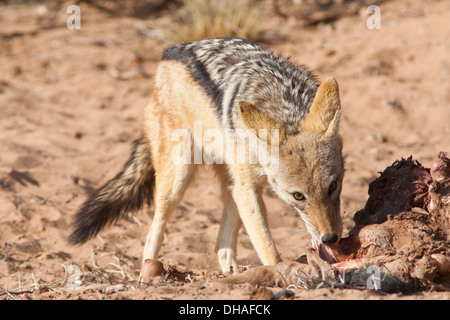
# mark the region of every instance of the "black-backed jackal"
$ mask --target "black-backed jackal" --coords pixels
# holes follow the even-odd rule
[[[243,223],[263,265],[276,264],[281,260],[269,230],[261,191],[267,181],[279,197],[297,209],[315,241],[328,244],[338,241],[342,233],[340,210],[340,195],[344,173],[341,140],[338,134],[340,103],[337,82],[331,77],[319,85],[314,76],[304,68],[270,52],[247,40],[235,38],[219,38],[179,44],[165,50],[156,73],[153,91],[145,112],[142,135],[135,143],[133,152],[123,171],[91,195],[77,213],[69,240],[73,244],[84,243],[106,226],[127,213],[140,209],[144,203],[154,201],[155,211],[152,224],[144,246],[143,260],[157,258],[163,239],[164,229],[172,211],[176,208],[198,166],[198,154],[212,166],[221,184],[224,207],[216,247],[220,265],[224,272],[236,267],[236,247],[238,232]],[[259,157],[258,150],[276,150]]]

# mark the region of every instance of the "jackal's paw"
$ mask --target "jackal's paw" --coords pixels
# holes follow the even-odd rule
[[[229,248],[221,248],[223,249],[219,249],[217,253],[219,262],[221,269],[224,274],[236,272],[240,271],[235,258],[235,255],[236,257],[235,251]]]

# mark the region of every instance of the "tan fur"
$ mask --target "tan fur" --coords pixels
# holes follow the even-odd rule
[[[341,233],[339,210],[339,202],[331,202],[319,191],[324,186],[328,188],[330,172],[323,172],[311,170],[316,165],[320,168],[327,160],[339,173],[338,181],[342,182],[341,158],[335,161],[328,156],[332,153],[340,153],[341,144],[336,132],[339,113],[339,99],[336,81],[328,80],[319,89],[310,114],[301,124],[300,133],[295,135],[287,135],[282,125],[259,111],[257,107],[243,101],[239,102],[239,122],[235,124],[237,128],[258,129],[278,129],[280,133],[280,172],[273,176],[261,175],[261,164],[252,164],[212,165],[220,181],[224,206],[220,229],[216,245],[216,249],[221,267],[224,272],[237,267],[236,256],[236,247],[238,232],[243,224],[263,264],[267,265],[276,264],[281,260],[269,231],[264,203],[262,199],[262,189],[267,180],[282,198],[299,210],[299,207],[287,190],[304,189],[311,202],[307,208],[300,208],[310,215],[307,221],[311,228],[317,230],[318,237],[329,232]],[[192,78],[189,72],[183,64],[175,61],[162,61],[158,67],[152,96],[145,110],[144,130],[149,143],[155,174],[155,214],[146,241],[142,260],[157,258],[160,247],[163,240],[164,229],[171,213],[176,207],[195,172],[195,164],[176,164],[171,159],[172,150],[180,141],[172,141],[172,132],[177,129],[187,129],[194,134],[194,122],[202,121],[203,129],[223,129],[215,115],[211,100],[200,86]],[[328,214],[331,206],[337,207],[334,214]],[[315,190],[308,188],[316,184],[322,187]],[[205,137],[193,136],[194,141]],[[190,146],[194,152],[194,143]]]
[[[330,127],[332,130],[336,130],[336,126],[331,126],[336,120],[340,113],[340,101],[338,88],[338,84],[334,78],[327,78],[319,87],[314,100],[311,106],[310,111],[306,118],[302,121],[301,127],[303,131],[313,131],[313,132],[325,134]]]
[[[266,141],[270,144],[274,143],[281,144],[284,138],[286,131],[284,127],[279,123],[278,123],[259,110],[256,106],[250,103],[244,101],[240,101],[239,104],[238,113],[244,124],[248,128],[254,130],[258,138],[264,139]],[[275,142],[276,141],[271,141],[271,130],[279,130],[279,140]],[[259,130],[261,129],[265,130],[265,134],[264,132]]]
[[[213,110],[210,106],[210,102],[182,64],[174,62],[161,62],[158,68],[153,93],[145,111],[144,131],[150,142],[150,147],[153,158],[153,163],[155,170],[155,213],[153,223],[148,235],[144,249],[143,260],[147,259],[156,258],[162,243],[164,229],[171,213],[178,204],[195,170],[195,164],[174,164],[171,158],[171,151],[179,142],[170,140],[172,132],[177,129],[188,129],[193,132],[194,121],[203,121],[205,126],[219,128],[219,123],[214,118]]]

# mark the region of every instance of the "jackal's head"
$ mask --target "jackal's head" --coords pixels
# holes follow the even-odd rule
[[[279,152],[278,157],[278,167],[276,171],[266,173],[270,184],[276,193],[284,200],[298,210],[312,236],[321,243],[330,244],[340,240],[342,233],[342,226],[340,212],[340,196],[344,172],[342,153],[342,143],[338,133],[338,128],[340,113],[340,102],[337,82],[333,78],[329,78],[320,85],[308,114],[301,122],[297,131],[291,134],[287,128],[266,116],[254,106],[244,102],[240,104],[240,115],[247,128],[258,129],[279,129],[279,139],[268,143],[277,143]]]

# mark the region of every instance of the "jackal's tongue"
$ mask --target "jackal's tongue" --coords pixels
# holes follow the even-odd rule
[[[311,241],[311,245],[314,250],[318,253],[321,258],[331,264],[332,264],[341,260],[340,258],[340,254],[339,249],[337,245],[329,245],[323,244],[316,240],[316,239],[312,238]]]

